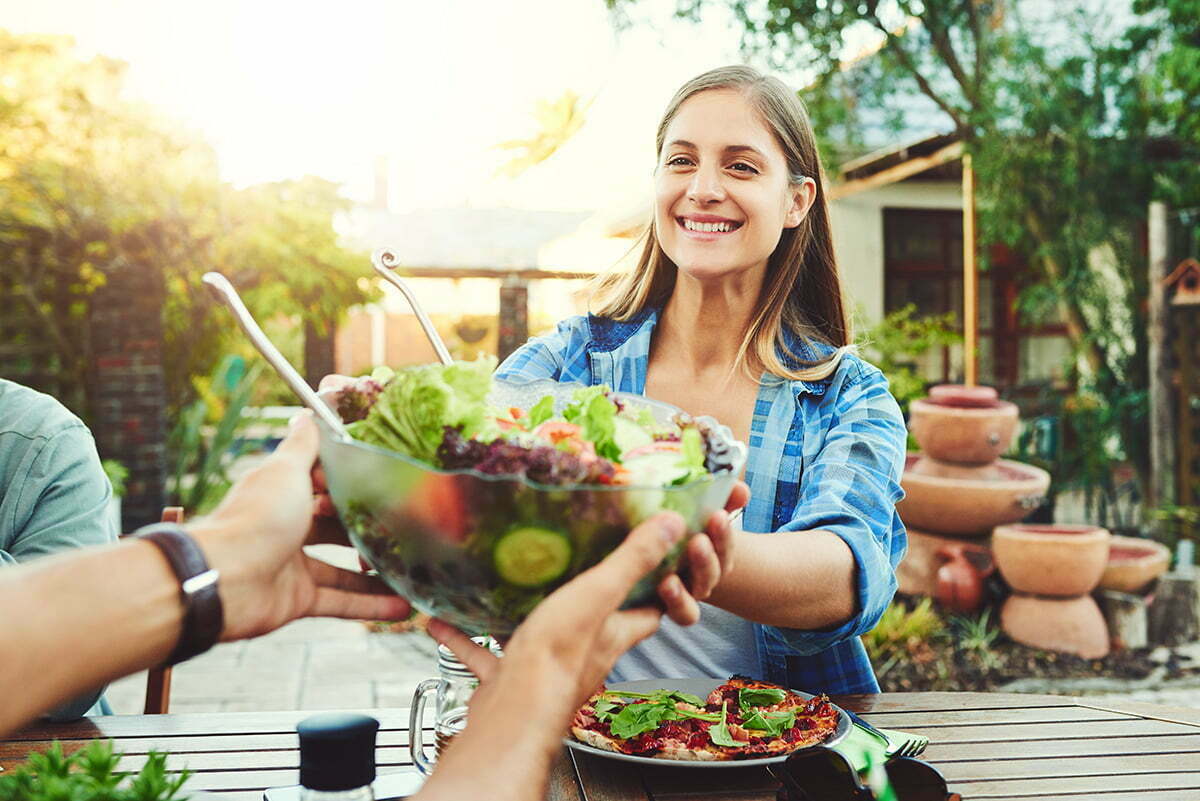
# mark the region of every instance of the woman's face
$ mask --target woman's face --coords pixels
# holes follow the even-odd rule
[[[658,240],[664,252],[683,273],[701,281],[764,270],[768,259],[778,243],[784,229],[799,226],[815,196],[815,186],[810,179],[800,186],[790,184],[785,154],[751,103],[737,90],[708,90],[690,97],[681,106],[667,129],[656,173],[655,223]]]

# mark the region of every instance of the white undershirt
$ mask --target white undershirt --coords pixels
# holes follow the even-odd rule
[[[761,675],[761,665],[753,623],[722,609],[701,603],[701,621],[694,626],[681,627],[664,617],[658,632],[632,649],[618,661],[608,679],[610,683],[655,678],[691,678],[708,677],[725,679],[735,674],[757,677]]]

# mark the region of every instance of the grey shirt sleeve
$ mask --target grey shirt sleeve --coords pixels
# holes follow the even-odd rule
[[[11,505],[6,503],[9,520],[0,522],[0,534],[8,527],[7,536],[0,536],[0,562],[23,562],[65,550],[113,542],[118,537],[107,507],[113,491],[102,469],[93,438],[82,424],[68,426],[42,442],[40,449],[35,442],[12,476],[5,477],[9,493],[13,493]]]
[[[111,486],[101,466],[93,438],[84,425],[77,423],[66,427],[49,437],[23,440],[28,447],[21,458],[9,463],[11,474],[0,477],[4,489],[0,504],[4,519],[0,519],[0,565],[24,562],[62,551],[114,542],[118,535],[108,509],[112,493]],[[72,700],[47,714],[47,718],[58,721],[70,720],[99,712],[103,687]]]

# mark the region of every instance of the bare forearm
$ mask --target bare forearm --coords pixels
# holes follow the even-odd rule
[[[856,563],[851,550],[840,537],[824,530],[765,534],[737,533],[735,547],[736,559],[732,570],[724,576],[708,600],[713,604],[752,621],[769,625],[809,630],[830,628],[847,622],[856,613]]]
[[[179,634],[182,616],[178,581],[158,549],[148,542],[128,541],[109,547],[44,559],[25,567],[6,569],[0,576],[0,641],[0,699],[0,734],[11,731],[58,703],[127,674],[158,663],[166,657]]]

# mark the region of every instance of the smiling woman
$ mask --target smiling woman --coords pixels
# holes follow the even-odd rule
[[[692,414],[714,416],[751,447],[745,475],[754,495],[744,514],[745,532],[740,532],[699,625],[687,631],[669,625],[617,663],[613,681],[660,677],[748,675],[809,692],[871,692],[879,690],[858,635],[873,627],[895,591],[894,568],[905,548],[905,531],[895,511],[906,436],[903,420],[882,374],[850,352],[851,331],[843,303],[813,132],[799,98],[778,80],[741,66],[712,70],[689,81],[674,95],[657,129],[654,213],[636,269],[603,278],[592,299],[593,315],[565,320],[554,334],[530,342],[501,365],[499,376],[511,379],[549,378],[598,384],[671,402]]]

